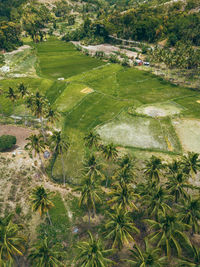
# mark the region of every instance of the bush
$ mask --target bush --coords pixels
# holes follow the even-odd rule
[[[0,137],[0,152],[6,151],[7,150],[13,147],[16,143],[16,137],[11,135],[3,135],[1,136]]]

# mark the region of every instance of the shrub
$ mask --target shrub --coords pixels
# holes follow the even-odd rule
[[[4,135],[0,136],[0,152],[5,151],[13,147],[16,143],[16,137],[11,135]]]

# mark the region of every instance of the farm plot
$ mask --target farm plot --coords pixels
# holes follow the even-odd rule
[[[191,151],[195,152],[200,153],[200,120],[192,119],[188,119],[184,118],[186,119],[173,120],[173,124],[176,130],[178,136],[185,151]]]
[[[162,121],[157,120],[152,118],[147,118],[136,116],[120,115],[119,118],[107,123],[104,125],[97,128],[97,131],[100,135],[103,140],[107,143],[112,142],[118,145],[126,147],[133,147],[145,149],[150,149],[164,151],[174,151],[174,150],[178,151],[178,148],[176,146],[176,138],[174,138],[174,134],[173,129],[167,132],[164,129]]]

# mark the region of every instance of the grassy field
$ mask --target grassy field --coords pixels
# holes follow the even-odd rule
[[[16,88],[20,82],[24,82],[32,93],[38,90],[47,96],[52,105],[56,107],[62,114],[62,127],[65,133],[70,136],[71,142],[71,148],[65,156],[65,170],[69,180],[73,177],[78,177],[85,152],[83,141],[83,137],[89,130],[97,128],[105,142],[113,142],[117,145],[124,147],[128,150],[155,151],[158,153],[181,153],[186,150],[182,140],[180,131],[184,131],[183,126],[180,130],[171,122],[175,119],[182,118],[200,118],[200,104],[196,101],[200,100],[200,92],[190,89],[174,85],[148,72],[142,71],[135,68],[127,68],[117,64],[110,64],[82,54],[76,50],[72,44],[63,42],[51,37],[47,42],[36,44],[28,43],[33,46],[34,55],[37,59],[36,69],[38,77],[14,78],[5,78],[0,81],[0,92],[6,92],[9,86]],[[6,115],[14,114],[23,116],[25,110],[22,101],[18,101],[14,106],[3,94],[0,97],[0,110]],[[54,176],[62,178],[62,170],[59,156],[54,169]],[[65,79],[62,82],[57,80],[61,77]],[[158,116],[160,112],[163,116]]]

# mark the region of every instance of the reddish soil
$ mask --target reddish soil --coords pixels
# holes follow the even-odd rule
[[[22,148],[24,147],[27,141],[25,139],[31,135],[32,133],[37,132],[30,129],[16,126],[12,125],[0,125],[0,136],[3,135],[11,135],[16,136],[17,140],[17,144],[16,145],[21,147]]]

